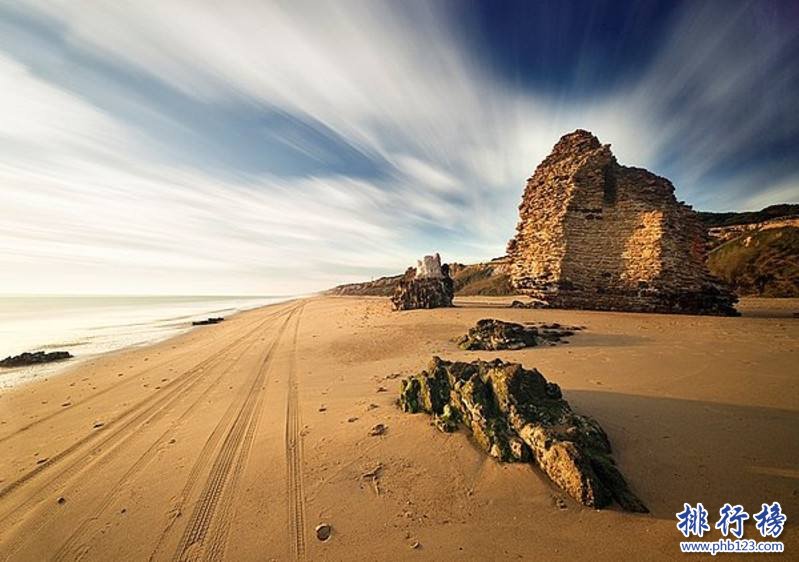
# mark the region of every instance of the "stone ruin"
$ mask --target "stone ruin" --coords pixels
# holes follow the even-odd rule
[[[391,298],[394,310],[428,309],[443,307],[451,307],[454,296],[454,283],[450,276],[448,264],[441,264],[440,256],[437,252],[434,256],[425,256],[422,260],[418,260],[416,268],[411,267],[404,274]]]
[[[528,181],[519,207],[520,217],[515,237],[507,245],[511,262],[511,279],[515,288],[553,307],[629,311],[735,315],[736,296],[709,273],[705,264],[707,233],[698,216],[689,206],[675,199],[673,184],[643,169],[619,165],[609,148],[588,131],[578,130],[562,137]]]

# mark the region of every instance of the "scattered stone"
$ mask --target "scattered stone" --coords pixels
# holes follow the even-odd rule
[[[421,547],[421,543],[418,541],[414,541],[410,546],[411,549],[418,549]]]
[[[401,377],[401,374],[399,373],[392,373],[390,374],[385,376],[384,378],[387,380],[392,380]]]
[[[429,309],[443,307],[451,307],[454,296],[454,284],[447,264],[442,265],[439,253],[432,256],[425,256],[423,260],[417,261],[417,268],[410,267],[400,280],[391,298],[394,310]]]
[[[647,513],[647,509],[630,489],[614,462],[608,437],[596,421],[589,417],[576,414],[562,396],[559,386],[546,380],[537,370],[526,370],[519,364],[500,361],[449,362],[434,356],[426,370],[402,380],[399,404],[404,411],[412,413],[423,411],[432,414],[445,431],[462,424],[470,430],[477,443],[491,456],[502,462],[533,462],[562,489],[583,505],[598,508],[605,507],[615,500],[624,510]]]
[[[64,351],[47,352],[43,351],[25,352],[19,355],[13,356],[9,356],[0,361],[0,367],[7,368],[14,368],[65,360],[74,357],[70,352]]]
[[[372,403],[370,403],[365,410],[370,411],[374,409],[379,408],[379,405]]]
[[[325,412],[327,409],[327,407],[323,405],[321,405],[318,409],[319,412]]]
[[[349,423],[352,423],[358,420],[360,418],[354,416],[347,419],[348,424]]]
[[[646,170],[619,165],[609,148],[588,131],[578,130],[561,138],[527,183],[521,203],[516,235],[506,248],[511,262],[511,282],[516,289],[553,307],[566,308],[728,315],[737,315],[734,306],[737,298],[722,282],[711,275],[706,265],[708,233],[699,216],[691,207],[676,200],[671,182]]]
[[[57,500],[57,502],[59,505],[63,505],[66,501],[67,500],[63,497],[59,497]]]
[[[318,540],[323,542],[327,541],[330,537],[332,533],[332,528],[329,524],[323,523],[318,525],[315,529],[316,536]]]
[[[573,335],[579,328],[575,327],[564,329],[558,324],[543,325],[539,327],[508,322],[492,319],[483,319],[478,321],[475,327],[469,329],[468,333],[458,340],[459,347],[466,350],[515,350],[539,345],[543,343],[561,341],[561,338]]]
[[[205,320],[193,321],[192,324],[193,326],[208,325],[216,324],[224,321],[224,317],[211,317]]]
[[[385,434],[387,428],[384,424],[380,423],[375,425],[370,429],[369,434],[371,436],[379,436]]]
[[[63,407],[67,407],[71,406],[71,402],[65,402],[60,405]]]
[[[376,495],[380,496],[379,477],[382,470],[382,464],[378,463],[373,469],[369,470],[361,475],[361,479],[372,481],[371,482]]]
[[[96,429],[102,427],[104,424],[104,422],[96,422],[92,427]]]
[[[379,386],[376,392],[378,393],[387,392],[387,389],[385,387],[381,386]]]
[[[38,459],[36,462],[37,465],[39,465],[43,464],[49,460],[49,458],[45,457],[46,458]]]

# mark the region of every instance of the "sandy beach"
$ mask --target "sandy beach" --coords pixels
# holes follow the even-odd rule
[[[799,515],[799,340],[798,299],[744,299],[739,318],[505,308],[511,298],[457,298],[457,308],[392,313],[387,298],[325,298],[292,301],[242,313],[220,324],[202,327],[155,345],[101,356],[56,376],[1,392],[0,410],[0,558],[8,560],[294,560],[672,559],[680,557],[675,515],[685,503],[704,502],[714,521],[722,503],[740,503],[752,514],[765,502],[780,501],[789,521],[781,537],[788,557],[799,549],[796,519]],[[496,463],[478,449],[463,430],[449,435],[434,430],[427,416],[404,414],[394,405],[400,376],[418,372],[434,354],[448,359],[503,358],[536,368],[561,387],[574,410],[595,417],[609,434],[619,466],[652,513],[636,516],[613,509],[597,511],[576,505],[530,465]],[[517,351],[465,352],[452,341],[484,316],[518,322],[554,322],[586,326],[566,344]],[[313,529],[322,522],[332,525],[332,537],[322,544]],[[369,429],[380,422],[388,427],[383,436],[369,436]],[[746,536],[757,535],[750,519]]]

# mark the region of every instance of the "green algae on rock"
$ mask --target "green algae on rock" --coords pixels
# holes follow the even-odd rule
[[[533,462],[555,483],[583,505],[598,508],[609,506],[614,500],[626,511],[647,512],[647,508],[630,489],[614,462],[608,437],[596,421],[573,412],[557,384],[549,382],[535,369],[527,370],[520,364],[495,361],[453,362],[433,357],[426,370],[401,381],[399,404],[404,411],[412,413],[425,412],[433,415],[436,427],[445,432],[454,431],[461,423],[470,430],[476,442],[491,456],[503,462]]]

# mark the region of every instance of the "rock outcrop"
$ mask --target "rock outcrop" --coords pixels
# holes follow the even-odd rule
[[[13,356],[9,356],[0,361],[0,367],[7,368],[11,368],[27,366],[65,360],[73,357],[71,353],[64,351],[47,352],[43,351],[25,352],[19,355]]]
[[[398,284],[391,298],[394,310],[428,309],[453,306],[454,290],[453,282],[449,273],[449,268],[446,264],[442,265],[439,254],[428,256],[417,262],[417,268],[409,268]]]
[[[202,320],[192,322],[192,326],[211,325],[216,324],[224,321],[224,317],[209,317],[209,318]]]
[[[630,489],[611,456],[611,447],[607,436],[595,420],[573,412],[556,384],[549,382],[536,370],[525,370],[522,365],[500,361],[451,362],[434,357],[425,371],[402,380],[399,404],[406,413],[426,412],[433,415],[436,426],[443,431],[454,431],[461,423],[470,430],[476,442],[492,457],[505,462],[533,462],[557,485],[583,505],[598,508],[605,507],[615,501],[626,511],[647,512],[646,508]]]
[[[573,335],[580,327],[563,327],[558,324],[544,324],[540,326],[518,324],[494,319],[482,319],[462,337],[457,342],[460,348],[467,350],[515,350],[547,343],[555,343],[566,337]]]
[[[666,179],[639,168],[626,167],[618,164],[608,145],[603,145],[590,132],[578,130],[562,137],[528,181],[520,207],[520,219],[515,237],[509,242],[508,253],[512,263],[511,280],[516,288],[554,307],[705,314],[734,315],[736,298],[720,281],[711,276],[705,264],[707,233],[697,214],[688,206],[676,200],[673,185]]]

